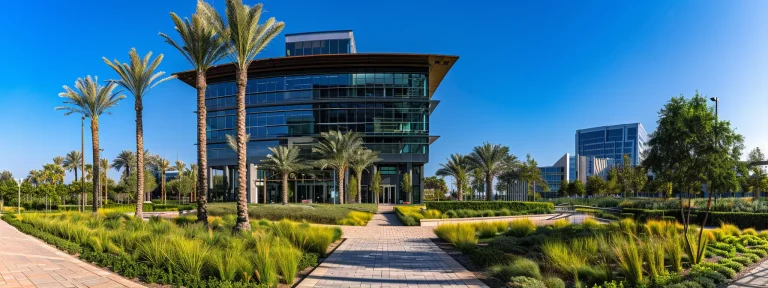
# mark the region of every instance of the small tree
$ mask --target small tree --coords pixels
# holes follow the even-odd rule
[[[558,189],[558,195],[562,197],[567,197],[568,195],[569,182],[566,180],[562,180],[561,179],[560,186]]]
[[[369,188],[374,195],[376,205],[377,204],[378,206],[379,200],[379,195],[382,189],[382,180],[381,176],[380,171],[377,171],[374,175],[371,181]]]
[[[586,189],[584,185],[581,181],[577,179],[569,184],[568,192],[571,195],[583,196],[586,192]]]
[[[348,192],[349,199],[356,199],[357,196],[359,192],[358,189],[358,181],[355,175],[351,176],[349,181],[347,190]]]
[[[601,177],[597,175],[592,175],[588,177],[586,185],[586,190],[587,194],[592,195],[601,195],[605,194],[605,188],[606,184],[602,177]]]
[[[412,184],[411,177],[409,173],[403,174],[403,178],[401,182],[401,187],[402,191],[406,193],[408,202],[414,202],[410,200],[412,200],[412,196],[411,194],[413,190]]]
[[[431,176],[424,179],[424,190],[425,188],[424,197],[425,201],[438,200],[445,200],[445,194],[448,190],[447,185],[444,179],[435,176]]]

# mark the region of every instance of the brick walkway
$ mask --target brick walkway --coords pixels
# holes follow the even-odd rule
[[[768,261],[766,261],[749,272],[743,276],[739,278],[734,280],[727,288],[746,287],[768,287]]]
[[[436,238],[431,227],[412,227],[402,226],[392,211],[392,206],[381,206],[367,226],[360,227],[348,226],[343,227],[345,242],[306,278],[296,287],[488,287],[433,243],[430,238]]]
[[[19,287],[144,287],[113,273],[86,263],[76,258],[49,246],[40,240],[22,233],[4,221],[0,221],[0,287],[6,288]]]

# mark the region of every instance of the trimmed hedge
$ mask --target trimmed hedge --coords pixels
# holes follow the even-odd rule
[[[706,226],[717,226],[721,223],[726,223],[733,224],[741,228],[754,228],[760,230],[768,229],[768,213],[736,212],[710,212],[707,221]],[[680,210],[648,210],[632,208],[624,208],[623,212],[635,214],[635,220],[645,221],[651,219],[669,219],[673,217],[677,220],[682,222],[682,218]],[[691,211],[690,219],[692,224],[701,225],[706,213],[699,211]],[[687,210],[684,212],[687,214]]]
[[[433,209],[438,210],[444,213],[450,210],[460,210],[464,209],[469,210],[475,210],[479,211],[484,210],[489,210],[498,211],[504,209],[514,212],[524,212],[536,214],[554,213],[554,204],[547,202],[533,202],[511,201],[427,201],[425,204],[427,209]]]

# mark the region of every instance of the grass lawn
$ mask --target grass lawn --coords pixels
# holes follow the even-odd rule
[[[94,216],[90,213],[68,212],[42,214],[32,213],[19,215],[5,214],[2,219],[23,232],[39,238],[85,260],[110,269],[128,278],[138,278],[143,282],[189,287],[272,287],[282,283],[289,285],[295,283],[297,273],[307,267],[316,266],[318,257],[324,257],[332,243],[340,240],[342,231],[338,228],[301,224],[287,220],[273,222],[264,220],[251,222],[252,231],[233,235],[235,216],[210,217],[210,229],[194,222],[194,217],[181,217],[171,220],[154,217],[147,221],[135,219],[121,212],[105,209]]]
[[[487,284],[493,287],[533,287],[550,288],[571,287],[603,287],[607,288],[628,287],[716,287],[735,277],[741,271],[745,271],[768,258],[768,231],[758,232],[753,229],[741,230],[735,226],[723,224],[718,229],[704,231],[702,253],[687,252],[682,225],[675,222],[651,220],[641,225],[630,219],[625,219],[605,226],[592,220],[585,220],[583,224],[571,224],[566,220],[558,220],[554,224],[537,228],[531,220],[469,224],[443,224],[434,229],[437,236],[460,250],[463,258],[474,266],[473,271],[480,271]],[[695,246],[698,229],[691,228],[687,237]],[[701,255],[701,260],[696,261],[696,254]]]
[[[249,204],[248,209],[250,219],[265,219],[275,221],[285,219],[321,224],[336,224],[341,225],[364,226],[372,217],[377,210],[376,204],[292,204],[285,205],[278,204]],[[208,215],[217,216],[232,215],[236,214],[236,203],[208,203]]]

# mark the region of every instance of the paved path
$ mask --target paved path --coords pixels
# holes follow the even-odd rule
[[[727,287],[731,288],[742,287],[768,287],[768,261],[762,263],[758,266],[743,276],[735,280]]]
[[[138,287],[145,287],[125,279],[118,275],[86,263],[80,260],[46,244],[40,240],[22,233],[4,221],[0,221],[0,287],[6,288],[17,287]]]
[[[430,238],[436,238],[431,227],[403,226],[392,212],[392,206],[381,206],[367,226],[356,227],[352,226],[342,226],[346,240],[318,267],[296,287],[488,287],[433,243]]]

